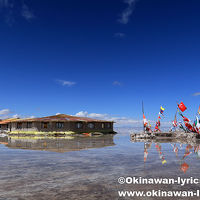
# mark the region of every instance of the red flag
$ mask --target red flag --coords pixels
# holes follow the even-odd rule
[[[182,101],[178,106],[178,107],[183,113],[187,108],[183,103]]]
[[[193,128],[191,124],[187,122],[185,122],[185,126],[186,126],[188,130],[193,131]]]
[[[191,121],[189,119],[183,116],[181,117],[183,117],[183,121],[187,122]]]
[[[144,126],[147,126],[148,123],[147,118],[146,120],[144,113],[143,115],[143,120]]]

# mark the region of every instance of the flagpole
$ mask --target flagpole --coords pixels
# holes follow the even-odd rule
[[[174,121],[178,127],[177,116],[178,109],[177,107],[174,119]],[[174,126],[175,131],[176,133],[176,126]]]
[[[144,109],[143,100],[142,102],[142,111],[144,117]],[[143,123],[143,128],[144,134],[145,132],[144,121]]]

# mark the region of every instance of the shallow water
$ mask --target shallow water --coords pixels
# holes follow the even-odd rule
[[[117,191],[126,190],[148,191],[151,190],[194,190],[199,189],[200,184],[187,184],[183,186],[176,184],[172,185],[162,184],[118,184],[118,177],[138,177],[149,178],[153,177],[160,178],[175,178],[179,177],[186,178],[192,177],[196,178],[200,178],[200,173],[199,144],[194,144],[190,145],[173,142],[160,143],[151,141],[147,142],[131,142],[129,134],[125,135],[118,134],[114,136],[66,138],[51,138],[47,139],[39,138],[19,138],[15,137],[9,138],[0,138],[0,199],[2,200],[45,199],[65,200],[67,199],[74,200],[119,199],[153,199],[156,197],[126,197],[120,198]],[[166,197],[162,199],[172,199]],[[182,197],[176,198],[177,199],[183,199]],[[189,199],[189,197],[185,197],[184,199]]]

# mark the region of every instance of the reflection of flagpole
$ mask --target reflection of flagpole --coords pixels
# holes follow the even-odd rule
[[[145,141],[144,143],[144,155],[145,153]],[[145,160],[144,162],[144,170],[145,168]]]
[[[144,170],[145,168],[145,164],[147,160],[148,154],[149,154],[148,150],[151,149],[152,141],[150,143],[146,142],[148,143],[144,142]]]

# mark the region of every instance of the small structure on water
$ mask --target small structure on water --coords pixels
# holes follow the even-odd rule
[[[48,135],[65,134],[86,133],[115,133],[113,130],[113,121],[109,121],[93,119],[92,118],[80,117],[62,114],[58,114],[60,115],[56,115],[38,118],[15,119],[9,119],[0,121],[0,123],[1,131],[5,131],[9,133],[10,134],[33,134]]]
[[[182,101],[180,104],[177,104],[177,107],[174,120],[172,121],[172,125],[171,129],[167,132],[162,132],[160,129],[161,124],[161,120],[164,116],[163,114],[165,110],[161,105],[160,109],[160,113],[159,111],[158,116],[154,130],[152,130],[150,122],[147,120],[144,114],[144,109],[143,102],[142,102],[143,122],[143,133],[135,134],[131,134],[131,137],[133,141],[144,139],[148,139],[163,138],[161,139],[170,138],[176,138],[195,139],[200,139],[200,118],[199,120],[200,112],[200,105],[196,116],[196,118],[194,122],[193,122],[183,115],[183,113],[187,108]],[[177,112],[181,116],[185,125],[185,128],[183,125],[181,121],[177,122]],[[179,130],[176,129],[180,128],[179,129]]]

